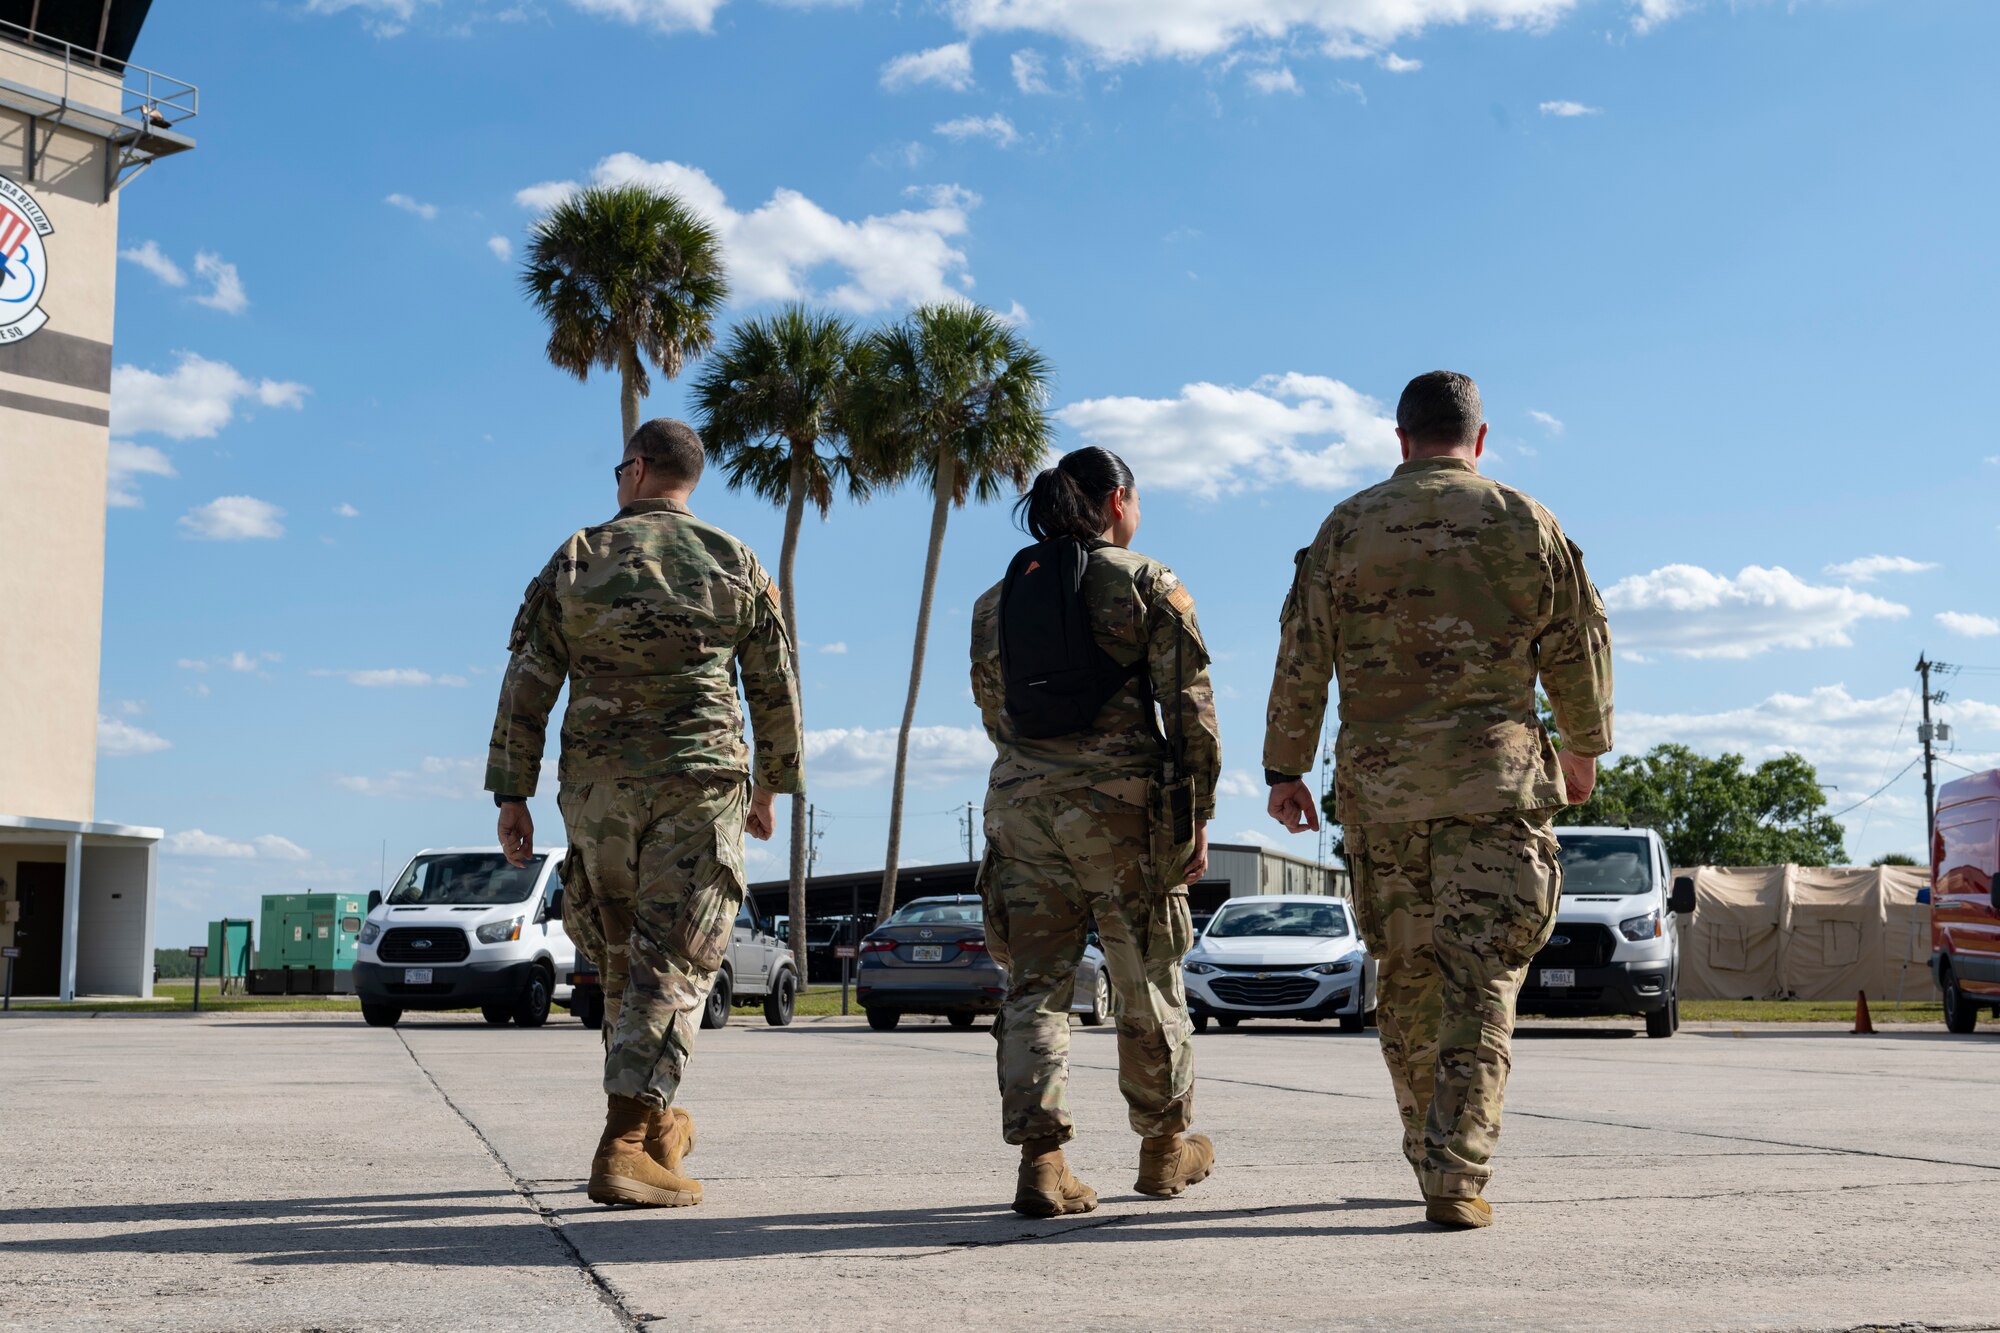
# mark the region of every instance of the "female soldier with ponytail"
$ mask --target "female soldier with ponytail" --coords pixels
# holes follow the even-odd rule
[[[979,599],[973,615],[971,684],[998,753],[984,809],[988,852],[981,878],[989,948],[1009,969],[1009,989],[995,1026],[1005,1139],[1023,1150],[1014,1209],[1035,1217],[1089,1211],[1098,1196],[1069,1173],[1060,1148],[1075,1132],[1066,1101],[1070,1005],[1089,922],[1094,919],[1114,990],[1121,1089],[1141,1145],[1137,1191],[1168,1198],[1208,1176],[1214,1160],[1210,1140],[1191,1133],[1192,1033],[1180,968],[1192,937],[1186,888],[1207,873],[1207,829],[1220,767],[1219,740],[1204,646],[1190,593],[1164,565],[1128,548],[1140,522],[1139,498],[1131,471],[1110,451],[1086,447],[1039,475],[1015,515],[1037,542],[1016,556],[1004,581]]]

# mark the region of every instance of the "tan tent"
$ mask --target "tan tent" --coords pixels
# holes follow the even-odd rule
[[[1701,868],[1692,872],[1696,878],[1697,909],[1683,942],[1680,995],[1690,999],[1846,999],[1863,990],[1878,999],[1928,996],[1929,909],[1915,900],[1928,878],[1919,868],[1781,867]]]

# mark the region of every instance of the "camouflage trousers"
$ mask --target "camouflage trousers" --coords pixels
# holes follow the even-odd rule
[[[988,804],[985,816],[988,856],[981,882],[988,946],[1009,973],[1009,987],[995,1025],[1004,1140],[1014,1145],[1045,1137],[1067,1142],[1075,1132],[1066,1097],[1071,1007],[1078,968],[1093,916],[1113,989],[1120,1085],[1133,1130],[1148,1137],[1181,1132],[1190,1124],[1193,1076],[1192,1034],[1180,962],[1193,938],[1185,887],[1158,888],[1149,863],[1149,819],[1146,809],[1091,788]],[[1143,779],[1134,797],[1144,801]]]
[[[703,773],[639,780],[563,783],[558,800],[568,833],[569,851],[561,871],[565,887],[564,926],[575,944],[597,964],[604,992],[605,1090],[665,1108],[672,1104],[692,1054],[699,1010],[725,952],[744,892],[742,842],[748,789],[739,775]]]
[[[1528,964],[1553,930],[1562,876],[1549,811],[1522,811],[1426,821],[1345,826],[1346,849],[1362,936],[1378,962],[1378,1019],[1381,1044],[1403,1124],[1403,1148],[1427,1196],[1476,1197],[1492,1174],[1490,1161],[1500,1130],[1517,996]]]

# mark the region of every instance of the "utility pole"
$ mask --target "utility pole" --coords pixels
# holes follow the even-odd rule
[[[1917,667],[1921,684],[1921,722],[1918,734],[1923,746],[1923,758],[1926,795],[1926,834],[1925,861],[1931,860],[1935,843],[1935,803],[1934,742],[1951,738],[1948,724],[1934,724],[1931,717],[1931,703],[1944,701],[1947,697],[1943,692],[1933,693],[1930,686],[1933,672],[1944,674],[1954,669],[1948,665],[1931,661],[1921,654]]]
[[[975,805],[969,801],[961,818],[962,831],[965,839],[968,863],[977,860],[974,851]]]

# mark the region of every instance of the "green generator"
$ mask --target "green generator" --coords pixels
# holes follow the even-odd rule
[[[202,969],[204,976],[221,981],[223,995],[242,990],[253,962],[253,922],[248,919],[225,919],[208,923],[207,936],[208,953]]]
[[[367,910],[363,896],[325,893],[269,894],[263,897],[256,966],[249,970],[249,992],[253,994],[345,994],[353,992],[352,973],[359,932]]]

